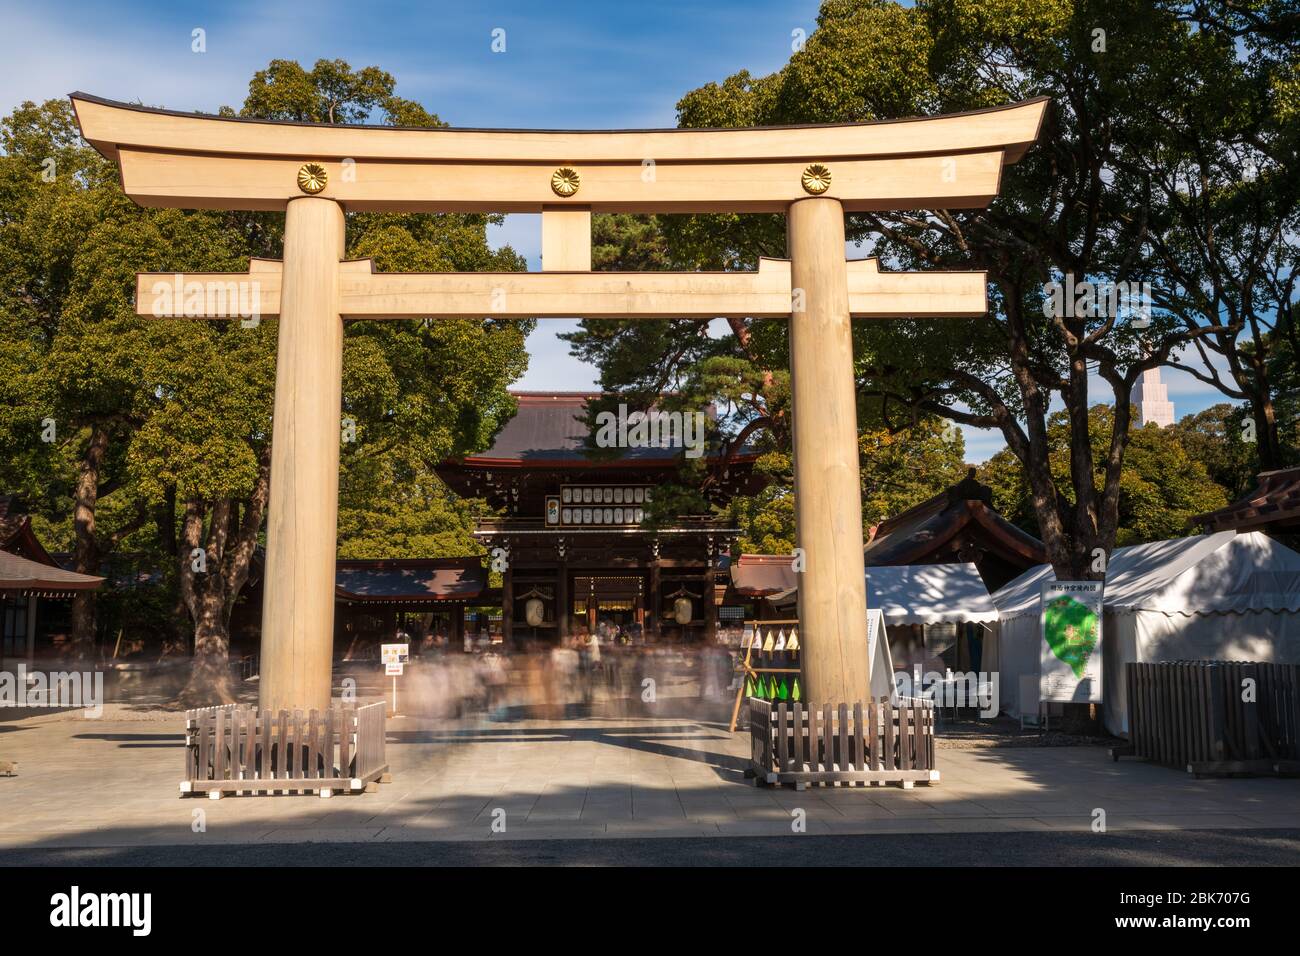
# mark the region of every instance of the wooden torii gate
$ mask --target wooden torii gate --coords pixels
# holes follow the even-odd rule
[[[77,93],[71,96],[84,138],[120,167],[125,193],[144,206],[285,211],[284,263],[254,260],[247,274],[139,275],[136,306],[140,316],[228,318],[240,315],[239,283],[256,284],[259,314],[279,319],[259,703],[264,710],[326,708],[331,693],[343,320],[512,317],[663,318],[765,317],[789,319],[797,541],[807,560],[798,595],[806,701],[861,702],[870,696],[861,502],[850,318],[983,315],[987,287],[983,272],[882,273],[874,260],[846,261],[844,214],[869,210],[983,207],[997,194],[1003,165],[1017,162],[1038,136],[1047,100],[933,118],[871,123],[742,129],[622,131],[544,131],[397,128],[258,121],[148,109]],[[543,273],[379,274],[368,261],[344,261],[344,211],[541,213]],[[787,215],[789,260],[763,260],[753,273],[622,273],[590,271],[592,212],[781,212]]]

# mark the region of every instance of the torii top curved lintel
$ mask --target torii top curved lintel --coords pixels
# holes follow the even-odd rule
[[[283,210],[289,200],[303,196],[297,181],[303,163],[320,163],[326,170],[326,186],[318,193],[352,210],[445,212],[468,211],[534,212],[557,207],[630,212],[777,212],[810,193],[804,174],[811,163],[828,169],[830,185],[816,194],[838,199],[848,211],[985,206],[997,193],[1002,165],[1017,162],[1039,135],[1048,100],[1040,98],[997,108],[926,118],[846,124],[699,130],[562,131],[401,128],[253,120],[151,109],[74,92],[71,97],[84,138],[121,167],[124,191],[143,206]],[[580,175],[577,190],[566,196],[552,187],[556,166],[570,167]]]

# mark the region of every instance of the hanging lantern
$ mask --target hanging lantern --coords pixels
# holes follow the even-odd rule
[[[677,624],[684,626],[690,623],[693,619],[693,607],[690,599],[685,597],[679,597],[674,602],[674,618]]]
[[[525,605],[525,619],[527,624],[531,627],[538,627],[543,623],[545,618],[543,601],[535,597],[528,600]]]

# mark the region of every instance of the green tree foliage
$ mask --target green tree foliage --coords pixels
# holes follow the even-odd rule
[[[240,236],[222,228],[220,216],[169,211],[143,212],[121,194],[113,167],[80,142],[69,103],[52,101],[43,105],[25,104],[4,120],[0,199],[0,318],[12,365],[0,383],[6,411],[0,422],[0,466],[5,484],[22,492],[52,519],[53,546],[73,549],[75,570],[93,574],[126,543],[136,544],[152,516],[149,497],[132,483],[128,465],[131,439],[168,402],[163,379],[168,354],[187,360],[202,332],[189,322],[168,326],[136,319],[131,306],[135,269],[229,269],[245,267]],[[86,591],[73,602],[73,637],[78,650],[87,654],[94,635],[94,595]]]
[[[1230,498],[1235,499],[1253,487],[1258,468],[1257,444],[1246,439],[1254,430],[1254,419],[1248,408],[1220,403],[1195,414],[1185,416],[1169,429],[1174,434],[1191,459],[1203,466],[1211,479],[1226,490]]]
[[[1276,302],[1286,298],[1287,252],[1278,237],[1295,233],[1280,181],[1291,169],[1295,112],[1277,101],[1293,85],[1298,19],[1293,2],[1233,6],[1121,0],[925,0],[909,8],[883,0],[825,0],[808,43],[774,74],[757,78],[744,71],[687,93],[678,105],[680,126],[703,127],[874,120],[992,107],[1045,94],[1053,100],[1037,145],[1003,176],[1000,194],[987,210],[941,210],[851,214],[847,233],[892,268],[987,270],[991,309],[986,319],[861,322],[854,328],[860,395],[887,427],[897,428],[923,413],[1000,431],[1027,478],[1034,516],[1058,574],[1087,577],[1095,548],[1110,549],[1118,539],[1133,387],[1145,369],[1198,354],[1198,344],[1236,338],[1226,303],[1247,293],[1226,293],[1209,306],[1177,292],[1231,273],[1235,263],[1284,261],[1258,279]],[[574,336],[579,352],[610,361],[609,385],[625,382],[636,363],[662,381],[690,378],[691,370],[723,353],[746,362],[746,400],[735,426],[761,418],[778,428],[773,447],[780,448],[784,406],[761,388],[786,366],[782,324],[735,321],[731,338],[702,343],[686,329],[660,344],[629,330]],[[777,216],[659,217],[669,260],[690,268],[753,268],[759,256],[785,254],[783,227]],[[1150,281],[1161,289],[1149,324],[1115,312],[1069,315],[1045,308],[1047,284],[1070,274],[1078,281]],[[1185,172],[1199,169],[1219,196],[1230,157],[1261,154],[1262,178],[1278,188],[1251,196],[1249,211],[1192,196],[1198,217],[1183,215]],[[1068,469],[1053,468],[1049,424],[1060,404],[1071,432]],[[1114,413],[1107,441],[1096,443],[1091,415],[1097,378]],[[1211,269],[1196,257],[1222,224],[1234,237]]]
[[[892,431],[870,423],[860,431],[859,441],[864,530],[868,533],[873,526],[920,503],[961,480],[964,473],[964,442],[960,431],[935,418],[925,418],[906,430]],[[763,455],[756,467],[771,480],[756,496],[739,496],[730,504],[730,516],[742,533],[737,546],[742,553],[790,554],[795,545],[794,504],[792,461],[788,451],[771,451]]]
[[[139,209],[121,194],[114,167],[81,142],[68,104],[54,100],[43,105],[25,104],[4,121],[0,179],[0,332],[11,345],[0,358],[0,482],[38,502],[75,551],[77,569],[93,572],[115,548],[152,549],[165,563],[184,613],[194,622],[195,675],[187,695],[191,701],[227,697],[228,616],[247,577],[259,542],[268,493],[276,322],[142,320],[132,314],[135,271],[246,271],[250,256],[280,257],[284,217],[270,214]],[[507,385],[525,370],[528,321],[416,321],[348,323],[344,346],[344,417],[356,439],[342,444],[340,547],[348,555],[463,553],[473,548],[467,503],[455,502],[432,471],[438,461],[484,447],[515,408]],[[318,61],[309,72],[293,61],[277,60],[255,76],[239,115],[324,122],[371,121],[438,126],[438,117],[395,95],[393,77],[371,66],[354,72],[344,61]],[[351,215],[347,223],[347,255],[373,258],[381,271],[520,270],[525,262],[508,247],[494,252],[486,243],[487,215]],[[74,627],[83,645],[93,638],[93,605],[86,600]],[[54,421],[58,441],[42,441],[42,422]]]
[[[1211,458],[1226,467],[1226,442],[1204,427],[1205,418],[1194,424],[1190,415],[1178,427],[1162,428],[1152,425],[1132,429],[1119,494],[1120,521],[1115,545],[1122,546],[1188,535],[1192,517],[1221,507],[1228,502],[1227,490],[1207,471],[1206,452],[1211,452]],[[1005,448],[979,469],[979,479],[992,487],[994,505],[1004,516],[1031,533],[1039,533],[1028,482],[1018,458]],[[1065,412],[1057,412],[1049,420],[1050,467],[1058,480],[1064,482],[1072,463],[1071,444],[1073,439]],[[1104,448],[1113,428],[1113,409],[1100,404],[1089,410],[1089,438],[1098,449]],[[1099,472],[1095,479],[1099,484],[1103,477]]]
[[[1195,347],[1171,361],[1231,399],[1242,402],[1255,425],[1258,467],[1268,471],[1297,461],[1294,404],[1286,401],[1284,380],[1293,368],[1300,313],[1300,111],[1297,107],[1297,80],[1300,76],[1300,6],[1293,2],[1161,4],[1157,8],[1189,31],[1149,50],[1150,59],[1182,67],[1154,71],[1148,108],[1126,118],[1134,133],[1123,160],[1129,171],[1141,174],[1136,185],[1157,195],[1148,222],[1129,214],[1123,221],[1145,237],[1144,254],[1134,270],[1152,282],[1154,300],[1192,330],[1217,324],[1216,333],[1195,339]]]
[[[428,127],[445,125],[416,102],[397,97],[394,92],[396,83],[392,75],[374,66],[353,70],[343,59],[318,60],[309,72],[294,60],[273,59],[266,69],[254,74],[240,115],[254,118],[336,124],[372,123],[379,113],[386,125]]]
[[[960,481],[966,472],[964,439],[959,429],[940,419],[927,416],[905,430],[893,431],[879,427],[868,427],[860,437],[864,524],[870,527],[916,505]]]

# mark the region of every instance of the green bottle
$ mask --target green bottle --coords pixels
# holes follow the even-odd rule
[[[787,682],[787,678],[783,676],[779,684],[778,691],[780,701],[785,701],[789,699],[789,687]]]
[[[794,702],[801,702],[802,698],[802,694],[798,676],[794,678],[791,694],[791,700]]]
[[[768,700],[777,700],[779,692],[777,687],[776,680],[774,675],[769,675]]]

